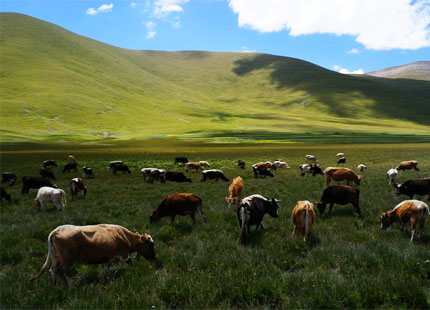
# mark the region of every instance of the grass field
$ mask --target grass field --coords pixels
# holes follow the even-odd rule
[[[31,201],[37,193],[33,189],[27,197],[20,194],[20,182],[8,190],[12,195],[13,203],[1,203],[0,236],[0,283],[1,309],[149,308],[334,308],[415,308],[428,309],[430,305],[430,224],[426,227],[423,239],[410,243],[408,233],[402,235],[397,224],[385,231],[381,231],[379,219],[381,213],[392,208],[407,197],[397,196],[385,177],[385,172],[403,160],[417,159],[421,170],[401,172],[400,179],[428,177],[430,173],[429,144],[341,145],[300,146],[283,144],[219,145],[192,143],[173,144],[169,147],[129,143],[122,146],[88,146],[78,149],[64,145],[56,148],[52,146],[16,145],[1,149],[1,171],[15,171],[18,176],[37,175],[43,159],[55,159],[61,166],[55,170],[58,186],[68,193],[68,206],[66,212],[58,212],[52,205],[38,213]],[[107,282],[102,281],[100,266],[75,266],[69,273],[70,290],[64,291],[61,285],[51,288],[47,274],[32,283],[27,280],[39,270],[46,258],[48,233],[61,224],[87,225],[96,223],[113,223],[122,225],[134,231],[149,233],[154,239],[158,256],[165,268],[158,269],[148,261],[135,262],[132,268],[123,263],[112,267]],[[186,156],[191,160],[208,160],[214,168],[222,169],[229,179],[241,174],[245,183],[245,195],[257,193],[282,200],[278,219],[264,217],[265,230],[252,234],[248,247],[238,245],[239,231],[235,210],[226,208],[225,200],[229,182],[201,182],[199,173],[188,173],[194,183],[146,184],[138,171],[143,167],[158,167],[176,171],[184,170],[173,165],[174,156]],[[290,237],[293,227],[290,216],[296,201],[305,199],[317,201],[323,190],[323,177],[300,177],[298,165],[304,162],[304,154],[316,154],[322,167],[336,166],[336,152],[346,152],[347,167],[354,168],[362,162],[370,167],[363,174],[360,199],[363,219],[357,218],[351,205],[336,205],[330,215],[317,215],[311,242],[307,243]],[[175,192],[191,192],[203,196],[203,207],[208,223],[192,225],[189,218],[179,217],[173,226],[167,218],[153,225],[149,224],[149,214],[165,196]],[[95,170],[95,180],[86,180],[88,196],[71,203],[68,182],[82,173],[61,174],[61,169],[69,154],[74,154],[81,167],[86,164]],[[279,171],[272,179],[254,179],[250,166],[253,162],[278,158],[284,158],[292,168],[287,171]],[[110,160],[123,159],[132,169],[132,175],[111,175],[106,169]],[[246,171],[241,170],[234,164],[239,157],[247,162]]]

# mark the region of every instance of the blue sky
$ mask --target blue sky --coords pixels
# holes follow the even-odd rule
[[[1,0],[0,7],[1,12],[16,12],[26,14],[58,25],[78,34],[113,45],[125,48],[175,51],[186,50],[226,51],[231,52],[259,52],[298,58],[311,62],[331,70],[340,71],[345,73],[360,70],[367,72],[421,60],[430,60],[430,0],[233,0],[23,0]]]

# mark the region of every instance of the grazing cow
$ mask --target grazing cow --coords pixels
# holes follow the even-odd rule
[[[241,169],[245,169],[245,162],[244,161],[239,159],[238,161],[238,165]]]
[[[357,167],[357,169],[361,172],[362,172],[367,169],[367,166],[363,164],[359,164]]]
[[[325,175],[321,168],[318,164],[314,164],[308,165],[310,164],[303,164],[299,166],[300,170],[300,174],[301,176],[305,176],[306,173],[311,173],[314,178],[317,174]]]
[[[334,156],[339,157],[343,157],[346,155],[343,153],[338,153]]]
[[[359,205],[359,197],[360,191],[354,187],[343,185],[333,185],[335,186],[330,186],[324,189],[321,199],[316,204],[321,214],[323,214],[325,210],[327,203],[331,204],[330,205],[328,213],[330,213],[335,203],[343,205],[350,203],[354,206],[357,214],[361,216],[361,211]]]
[[[4,201],[2,200],[5,199],[9,202],[11,202],[11,195],[7,193],[5,189],[2,187],[0,187],[0,201]]]
[[[203,183],[207,179],[218,181],[218,179],[222,179],[224,181],[229,181],[229,179],[225,177],[223,171],[215,169],[211,169],[213,170],[203,170],[201,176],[201,180]]]
[[[430,200],[430,178],[424,178],[422,179],[408,180],[401,184],[397,183],[395,185],[397,189],[397,193],[398,195],[402,194],[407,195],[411,199],[413,198],[414,194],[423,196],[425,195],[429,195],[428,200]]]
[[[271,169],[272,163],[270,162],[259,162],[252,165],[253,168],[266,169]]]
[[[92,179],[94,178],[94,176],[92,168],[84,166],[82,169],[83,171],[83,178],[87,178]]]
[[[64,173],[67,172],[71,172],[69,171],[74,170],[76,173],[77,169],[78,163],[74,162],[72,163],[67,163],[64,167],[62,172]]]
[[[177,164],[182,163],[184,165],[189,162],[187,158],[185,157],[176,157],[175,160],[174,164]]]
[[[246,245],[245,234],[245,227],[246,225],[248,234],[250,234],[250,225],[256,225],[255,231],[257,231],[260,225],[263,230],[262,219],[267,212],[272,218],[278,218],[278,207],[277,200],[273,198],[270,200],[258,194],[254,194],[243,199],[239,202],[237,210],[237,216],[241,230],[239,242]]]
[[[239,203],[239,199],[242,197],[243,187],[243,179],[239,176],[235,178],[234,178],[231,185],[229,187],[229,195],[230,196],[226,197],[226,204],[227,202],[229,208],[236,198],[237,199]]]
[[[151,172],[150,179],[150,183],[151,183],[155,182],[153,181],[159,179],[161,184],[166,182],[166,170],[162,169],[156,169]]]
[[[73,155],[69,155],[68,158],[68,162],[71,163],[75,163],[76,161],[74,156]]]
[[[305,241],[308,239],[311,233],[311,228],[314,222],[315,214],[313,204],[306,200],[304,201],[298,201],[292,212],[292,219],[294,226],[292,234],[293,237],[297,232],[300,232]]]
[[[410,241],[412,242],[413,240],[417,224],[421,225],[419,234],[421,239],[424,228],[426,216],[430,215],[430,211],[428,205],[422,201],[416,200],[405,200],[397,205],[392,211],[387,211],[381,215],[381,229],[385,230],[393,223],[397,221],[400,225],[403,234],[404,229],[404,225],[409,222],[411,226],[411,237]]]
[[[40,170],[40,174],[43,178],[44,177],[48,179],[51,179],[56,180],[56,178],[54,174],[50,169],[45,167],[41,167]]]
[[[394,168],[393,168],[387,171],[387,178],[389,182],[389,185],[396,185],[394,184],[398,183],[398,170]]]
[[[317,158],[315,156],[311,155],[305,155],[306,160],[312,161],[313,163],[317,162]]]
[[[361,182],[361,177],[351,170],[347,168],[328,167],[324,170],[325,178],[325,187],[327,187],[332,179],[336,181],[347,181],[347,185],[351,185],[350,184],[351,181],[355,182],[359,186]]]
[[[264,179],[267,176],[274,177],[274,176],[270,170],[271,169],[266,168],[266,166],[257,166],[253,165],[253,170],[255,178],[258,178],[258,175],[262,175]]]
[[[264,163],[268,169],[273,169],[271,170],[277,171],[278,165],[275,164],[269,161],[267,161]]]
[[[29,189],[38,189],[42,187],[51,187],[55,188],[57,186],[52,184],[49,180],[43,177],[42,177],[23,176],[25,177],[22,177],[22,194],[27,194],[29,191]]]
[[[39,211],[43,208],[45,204],[50,202],[54,203],[58,211],[59,210],[64,211],[66,207],[66,195],[64,191],[64,190],[56,188],[48,187],[41,187],[38,191],[36,198],[32,200],[36,205]]]
[[[181,182],[187,182],[191,183],[192,181],[191,179],[187,177],[181,172],[173,172],[167,171],[166,174],[166,181]]]
[[[341,157],[337,162],[338,164],[342,163],[342,164],[346,163],[346,157]]]
[[[206,223],[206,219],[202,211],[202,199],[200,196],[190,193],[177,193],[168,196],[164,198],[158,207],[152,213],[150,217],[150,222],[151,224],[160,220],[161,218],[170,216],[172,225],[174,222],[176,215],[180,215],[184,216],[188,214],[191,218],[194,225],[196,221],[195,218],[195,213],[197,212],[203,224]]]
[[[137,252],[136,259],[139,261],[141,256],[151,260],[155,260],[156,256],[153,239],[150,235],[144,234],[134,233],[123,227],[118,225],[106,224],[93,225],[83,226],[65,225],[59,226],[50,233],[48,237],[48,253],[46,261],[37,275],[31,277],[30,281],[37,279],[46,271],[50,259],[52,259],[52,264],[50,270],[51,284],[55,286],[57,273],[62,278],[64,287],[68,287],[66,276],[66,271],[74,264],[104,264],[104,270],[103,275],[106,280],[109,265],[124,258],[131,265],[130,254]]]
[[[290,169],[290,168],[286,162],[277,160],[272,163],[275,165],[277,169]]]
[[[395,168],[396,169],[399,171],[402,170],[408,170],[413,169],[417,171],[419,171],[418,166],[417,168],[418,162],[414,160],[409,160],[411,161],[404,161],[399,164],[400,165]]]
[[[190,169],[197,171],[202,170],[202,166],[197,162],[189,162],[184,165],[186,165],[186,169],[184,170],[188,171]]]
[[[210,167],[210,164],[206,161],[199,161],[199,164],[203,167]]]
[[[9,182],[9,186],[13,186],[15,183],[17,179],[17,177],[15,173],[11,172],[6,172],[2,173],[2,179],[1,183]]]
[[[112,169],[113,174],[116,174],[118,170],[119,171],[122,171],[124,173],[128,172],[127,173],[131,174],[131,172],[126,164],[117,164],[113,166]]]
[[[81,193],[83,198],[86,196],[87,192],[87,188],[84,184],[83,180],[80,178],[73,178],[70,183],[71,188],[72,200],[77,200],[79,190]]]
[[[124,162],[119,160],[117,161],[111,161],[108,167],[108,171],[109,170],[113,169],[113,167],[119,164],[124,164]]]
[[[150,181],[151,179],[151,175],[152,171],[157,171],[160,169],[156,168],[142,168],[141,171],[141,173],[145,182],[147,177],[148,177]]]
[[[53,160],[47,160],[43,161],[43,167],[50,167],[52,166],[57,167],[57,163]]]

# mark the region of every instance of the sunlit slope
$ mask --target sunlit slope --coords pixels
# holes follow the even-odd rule
[[[206,134],[248,132],[330,132],[349,131],[424,134],[430,131],[430,82],[390,80],[371,77],[342,75],[297,59],[254,53],[174,52],[125,50],[77,35],[55,25],[24,15],[9,13],[0,13],[1,38],[1,86],[1,119],[2,138],[42,139],[52,135],[75,135],[80,137],[111,136],[123,138],[136,138],[163,135]]]

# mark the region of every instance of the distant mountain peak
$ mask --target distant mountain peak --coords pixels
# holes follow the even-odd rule
[[[418,61],[408,64],[390,67],[380,70],[367,73],[365,74],[377,77],[390,78],[406,78],[424,80],[430,81],[430,61]]]

